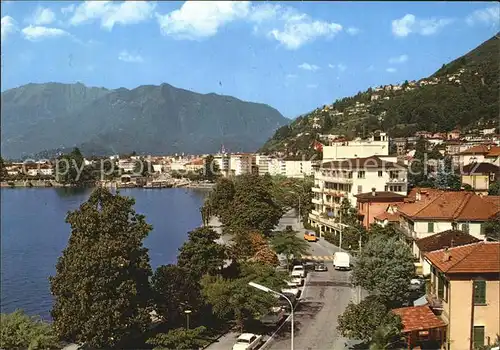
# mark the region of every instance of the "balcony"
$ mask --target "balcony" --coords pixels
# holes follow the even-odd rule
[[[323,200],[321,199],[313,198],[312,201],[312,203],[321,205],[323,204]]]
[[[317,211],[313,209],[312,211],[311,209],[311,214],[314,216],[319,218],[320,217],[320,213]]]
[[[313,187],[312,188],[312,192],[316,193],[320,193],[324,190],[322,188],[315,186]]]
[[[405,184],[407,183],[407,179],[405,178],[391,178],[385,183],[390,184]]]
[[[324,188],[323,191],[323,193],[330,195],[334,197],[343,197],[347,195],[347,192],[344,191],[327,188]]]
[[[339,176],[335,174],[331,174],[331,175],[316,173],[315,176],[316,179],[330,182],[348,184],[352,184],[353,180],[353,178],[345,176]]]

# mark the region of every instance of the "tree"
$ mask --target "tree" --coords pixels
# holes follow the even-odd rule
[[[68,245],[64,250],[56,265],[56,275],[50,278],[51,290],[54,297],[54,305],[51,313],[55,330],[62,339],[79,343],[85,343],[92,347],[105,348],[122,347],[143,334],[150,324],[149,307],[150,292],[149,279],[152,273],[149,262],[148,251],[142,244],[152,227],[146,223],[144,216],[138,214],[133,210],[134,200],[118,194],[114,195],[104,188],[97,188],[80,208],[68,214],[66,222],[70,224],[72,230]]]
[[[202,304],[199,284],[186,269],[173,265],[162,265],[157,268],[153,276],[151,281],[156,309],[161,316],[171,325],[175,325],[179,324],[180,320],[184,318],[184,311],[188,309],[195,313],[198,311]]]
[[[206,180],[213,181],[220,175],[219,173],[220,171],[219,166],[217,162],[215,162],[213,155],[209,155],[205,158],[204,163],[203,176]]]
[[[492,241],[500,241],[500,214],[498,214],[488,220],[484,225],[484,232],[487,240]]]
[[[187,271],[192,275],[194,280],[198,280],[205,274],[213,275],[219,273],[219,272],[223,265],[225,257],[225,250],[223,246],[215,242],[220,236],[217,232],[207,227],[200,227],[188,233],[188,239],[179,250],[178,261],[177,265]]]
[[[69,154],[66,154],[59,157],[56,162],[56,181],[66,185],[81,185],[87,183],[93,182],[94,180],[92,176],[91,167],[84,164],[84,158],[82,154],[78,148],[74,148]]]
[[[7,171],[5,165],[4,159],[1,156],[0,158],[0,180],[3,180],[7,178]]]
[[[372,293],[379,295],[386,300],[388,304],[397,307],[406,302],[409,296],[409,292],[410,281],[414,273],[413,257],[410,248],[402,241],[395,237],[389,238],[382,236],[372,236],[361,253],[353,268],[352,275],[354,285],[358,285]]]
[[[371,295],[364,299],[358,304],[350,302],[343,313],[338,318],[338,326],[337,328],[342,335],[347,338],[360,340],[366,343],[371,342],[376,336],[380,338],[380,333],[376,333],[381,327],[386,326],[391,330],[390,335],[394,333],[393,329],[396,329],[396,333],[399,334],[402,328],[401,319],[391,312],[379,297]]]
[[[234,318],[241,332],[243,330],[245,321],[258,317],[268,312],[269,308],[277,303],[274,295],[270,293],[260,292],[247,284],[251,281],[257,282],[275,290],[279,290],[283,285],[284,276],[271,267],[253,263],[246,263],[241,265],[241,271],[239,277],[232,279],[227,279],[220,276],[204,276],[201,282],[203,295],[207,301],[212,307],[214,314],[223,319]]]
[[[496,182],[491,183],[489,187],[488,195],[495,196],[499,196],[500,194],[500,182],[498,181],[494,181]]]
[[[236,177],[234,180],[224,179],[220,179],[208,199],[205,205],[209,207],[212,214],[217,216],[225,227],[227,232],[246,230],[257,230],[261,232],[267,233],[277,225],[282,215],[282,209],[274,200],[272,193],[272,180],[270,176],[259,176],[256,174],[247,174]]]
[[[435,182],[436,188],[447,190],[453,190],[458,191],[461,187],[461,181],[460,176],[455,173],[453,167],[452,162],[452,158],[449,156],[444,158],[444,159],[440,164],[437,174]]]
[[[283,231],[274,235],[271,241],[271,245],[276,252],[276,253],[285,255],[287,262],[288,267],[293,258],[301,257],[303,255],[307,254],[309,247],[308,243],[298,237],[295,232]]]
[[[396,315],[390,314],[385,321],[386,322],[382,324],[377,328],[372,337],[369,350],[380,350],[395,349],[399,349],[403,348],[402,343],[403,338],[401,333],[403,326],[401,323],[401,319]]]
[[[40,349],[60,349],[61,346],[55,333],[50,324],[43,321],[36,317],[27,316],[22,310],[18,310],[9,314],[0,314],[0,348],[5,349],[27,349],[31,350]]]
[[[144,177],[148,176],[151,172],[152,166],[150,162],[141,158],[136,160],[135,159],[135,163],[133,173],[136,174],[140,175]]]
[[[160,333],[147,340],[147,343],[154,346],[154,349],[184,350],[199,349],[204,347],[209,344],[209,340],[205,337],[206,328],[202,326],[192,329],[179,328],[170,330],[168,333]]]

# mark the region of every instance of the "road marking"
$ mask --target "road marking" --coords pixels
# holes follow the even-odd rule
[[[320,256],[312,255],[302,255],[301,258],[306,260],[321,261],[333,261],[334,259],[335,258],[331,255],[324,255]]]

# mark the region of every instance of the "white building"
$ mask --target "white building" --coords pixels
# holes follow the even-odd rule
[[[329,146],[323,146],[323,160],[331,160],[344,159],[368,157],[375,155],[381,156],[385,156],[389,155],[389,138],[386,133],[381,133],[372,136],[366,140],[361,140],[334,142]]]
[[[213,156],[214,158],[214,162],[216,163],[219,170],[222,174],[223,176],[227,177],[229,173],[230,169],[230,155],[225,153],[218,153]]]
[[[130,159],[119,159],[117,164],[118,168],[122,170],[124,172],[133,172],[133,171],[135,167],[136,163],[134,160]]]
[[[350,159],[339,161],[333,161],[324,163],[319,167],[315,169],[314,176],[315,185],[312,189],[314,196],[313,200],[314,208],[310,215],[310,223],[315,226],[323,226],[327,229],[337,230],[338,226],[335,222],[338,215],[341,203],[344,198],[347,198],[353,207],[356,207],[356,199],[355,195],[374,190],[378,192],[384,191],[388,191],[403,195],[407,195],[407,167],[397,163],[386,161],[376,156],[371,157]]]
[[[272,176],[280,175],[285,176],[291,178],[302,178],[305,176],[310,176],[314,174],[313,165],[311,160],[285,160],[281,158],[277,158],[264,155],[256,155],[256,164],[258,167],[258,172],[261,177],[266,174],[270,174]]]
[[[238,176],[239,175],[250,174],[252,171],[252,166],[254,162],[254,154],[238,153],[230,155],[230,175]]]

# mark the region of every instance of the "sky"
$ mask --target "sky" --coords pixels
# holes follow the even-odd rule
[[[59,82],[116,88],[167,83],[177,87],[203,93],[214,93],[234,96],[243,100],[265,103],[279,110],[284,116],[292,118],[340,98],[353,95],[370,87],[426,77],[448,62],[464,54],[497,33],[500,28],[500,4],[493,2],[304,2],[193,1],[183,2],[87,1],[83,2],[55,1],[1,1],[2,91],[29,83]]]

